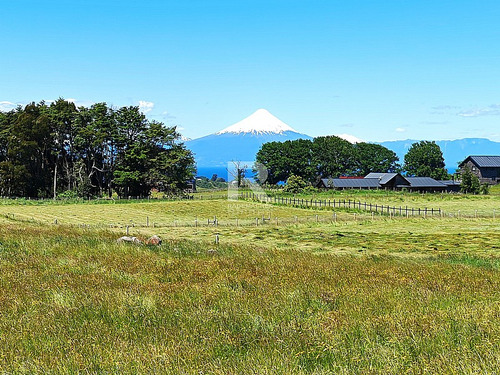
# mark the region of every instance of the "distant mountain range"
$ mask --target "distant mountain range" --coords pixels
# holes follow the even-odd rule
[[[280,120],[264,109],[260,109],[247,118],[216,133],[199,138],[185,141],[187,148],[193,151],[198,169],[198,174],[210,177],[214,172],[221,176],[230,161],[254,161],[256,154],[263,143],[275,141],[283,142],[287,140],[306,139],[313,139],[312,137],[298,132]],[[450,172],[454,172],[459,162],[463,160],[469,155],[500,155],[500,142],[496,142],[482,138],[466,138],[457,140],[436,141],[443,152],[445,163]],[[404,157],[410,146],[419,140],[393,141],[378,143],[394,151],[403,164]],[[337,135],[353,143],[360,140],[352,135]]]
[[[445,140],[435,141],[440,147],[444,157],[446,166],[449,170],[449,172],[453,172],[457,167],[460,162],[470,155],[500,155],[500,142],[496,142],[483,138],[463,138],[465,139],[451,140]],[[401,163],[403,163],[405,155],[412,144],[420,140],[403,140],[399,141],[389,141],[378,143],[394,151],[399,158]]]

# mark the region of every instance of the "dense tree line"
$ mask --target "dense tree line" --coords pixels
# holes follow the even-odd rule
[[[421,141],[412,145],[405,156],[404,165],[399,165],[399,160],[394,152],[381,145],[369,143],[358,143],[354,144],[335,136],[316,137],[314,140],[300,140],[280,142],[271,142],[263,144],[256,156],[256,161],[267,168],[267,184],[275,184],[281,181],[287,181],[290,176],[296,176],[312,184],[316,183],[319,178],[335,178],[341,176],[364,176],[371,172],[406,172],[407,175],[421,177],[427,176],[439,179],[447,178],[448,174],[444,167],[444,158],[438,145],[434,142]]]
[[[121,196],[147,196],[152,188],[167,192],[178,192],[184,188],[186,181],[195,173],[193,154],[185,148],[175,127],[166,127],[162,123],[148,120],[137,106],[113,108],[104,103],[98,103],[88,107],[76,107],[74,103],[60,99],[48,105],[44,102],[32,103],[8,112],[0,112],[0,195],[9,196],[47,198],[63,193],[83,197],[111,195],[114,191]]]
[[[395,153],[381,145],[365,143],[352,144],[345,140],[335,136],[318,137],[313,140],[299,140],[280,142],[270,142],[263,145],[256,155],[256,161],[267,167],[267,183],[272,184],[287,180],[290,176],[297,176],[313,184],[320,178],[338,177],[344,175],[363,176],[372,171],[387,172],[395,172],[400,170],[399,160]]]

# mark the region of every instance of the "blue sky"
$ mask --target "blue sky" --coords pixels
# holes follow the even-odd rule
[[[12,0],[2,1],[0,9],[0,109],[7,110],[17,104],[63,97],[84,105],[103,101],[116,107],[140,104],[149,117],[178,127],[185,136],[194,138],[218,131],[242,119],[260,108],[265,108],[297,130],[313,136],[348,133],[367,141],[406,139],[451,139],[482,136],[500,142],[500,1],[426,1],[246,0],[107,1],[103,0],[45,1]]]

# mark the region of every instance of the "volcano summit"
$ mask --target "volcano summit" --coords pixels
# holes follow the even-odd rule
[[[192,140],[185,143],[187,147],[193,151],[198,168],[217,167],[226,167],[228,162],[235,161],[250,161],[255,160],[255,155],[263,143],[275,141],[283,142],[287,140],[306,139],[312,139],[312,137],[298,132],[288,125],[264,109],[259,109],[251,115],[244,119],[216,133]]]

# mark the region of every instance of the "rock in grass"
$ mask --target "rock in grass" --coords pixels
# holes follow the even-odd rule
[[[136,237],[124,236],[117,239],[118,244],[119,243],[125,243],[125,242],[129,243],[138,244],[143,244],[141,243],[143,242]]]
[[[162,239],[156,235],[151,236],[146,242],[147,246],[148,245],[160,246],[162,243]]]

